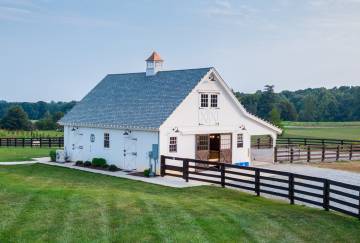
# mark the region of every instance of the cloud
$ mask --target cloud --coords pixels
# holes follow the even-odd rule
[[[65,24],[78,26],[85,27],[105,27],[116,26],[119,22],[113,20],[90,17],[85,16],[75,13],[73,14],[50,11],[48,7],[50,1],[46,0],[39,1],[27,0],[0,0],[0,19],[7,21],[15,22],[38,23],[47,22],[51,22],[59,24]]]

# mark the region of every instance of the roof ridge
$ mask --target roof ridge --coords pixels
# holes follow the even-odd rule
[[[181,71],[195,70],[206,69],[211,69],[215,67],[202,67],[200,68],[194,68],[182,69],[168,70],[164,70],[157,72],[160,73],[166,72]],[[128,73],[111,73],[106,75],[120,75],[137,74],[144,74],[147,72],[132,72]]]

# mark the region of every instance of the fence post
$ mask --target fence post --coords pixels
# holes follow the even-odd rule
[[[350,147],[349,156],[349,160],[352,160],[352,158],[353,146],[351,143]]]
[[[49,144],[48,143],[49,147],[52,147],[52,143],[51,138],[48,138]]]
[[[274,147],[274,161],[275,163],[278,162],[278,161],[277,156],[278,158],[277,154],[278,156],[278,151],[277,147]]]
[[[22,147],[25,147],[25,138],[22,138]]]
[[[294,157],[293,159],[294,155],[293,157],[294,154],[293,147],[291,147],[290,150],[290,163],[294,163],[293,162]]]
[[[9,138],[6,138],[6,145],[8,148],[9,144]]]
[[[165,175],[165,158],[162,154],[161,156],[160,165],[160,173],[161,177],[164,177]]]
[[[225,187],[225,164],[221,164],[221,168],[220,166],[221,170],[221,186],[224,187]]]
[[[360,187],[359,189],[358,193],[359,191],[358,204],[358,218],[360,221]]]
[[[33,138],[31,136],[30,141],[31,147],[33,147]]]
[[[310,162],[311,160],[311,150],[310,146],[307,146],[307,162]]]
[[[260,171],[257,167],[255,170],[255,191],[258,197],[259,195],[260,197]]]
[[[304,138],[304,144],[306,147],[307,143],[307,138]]]
[[[328,180],[326,178],[324,182],[323,195],[323,208],[327,211],[329,211],[329,190],[330,185]]]
[[[360,221],[360,187],[358,193],[359,193],[358,202],[358,218]]]
[[[189,179],[188,180],[189,174],[189,162],[188,160],[184,160],[183,169],[183,180],[184,178],[187,183]]]
[[[339,159],[339,155],[340,151],[339,145],[337,145],[336,156],[336,161],[340,160]]]
[[[42,147],[42,138],[40,136],[40,147]]]
[[[257,146],[259,150],[260,148],[260,138],[257,138]]]
[[[323,144],[322,149],[322,161],[326,160],[325,159],[325,147]]]
[[[289,176],[289,196],[290,204],[294,204],[294,176],[295,175],[291,174]]]

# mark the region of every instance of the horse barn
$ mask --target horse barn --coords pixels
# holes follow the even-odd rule
[[[64,126],[64,149],[67,158],[72,161],[80,160],[85,161],[94,158],[105,158],[109,164],[113,164],[125,170],[136,170],[140,171],[149,168],[149,162],[154,161],[161,155],[222,162],[229,163],[252,162],[251,136],[267,135],[273,140],[272,146],[275,146],[277,135],[281,133],[280,129],[265,121],[247,112],[233,94],[230,88],[213,67],[203,68],[163,71],[163,60],[155,51],[146,61],[146,72],[118,74],[109,74],[94,88],[68,113],[61,119],[60,124]]]

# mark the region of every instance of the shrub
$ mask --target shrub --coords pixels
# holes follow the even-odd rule
[[[150,169],[145,169],[144,171],[144,175],[145,177],[149,177],[150,175]]]
[[[103,158],[93,158],[92,161],[92,165],[96,167],[102,167],[106,165],[107,163],[105,159]]]
[[[109,168],[109,166],[110,165],[106,164],[101,167],[105,169]]]
[[[75,164],[77,166],[83,166],[84,164],[84,162],[79,160],[80,161],[76,161]]]
[[[108,171],[114,171],[112,172],[117,171],[119,170],[117,166],[113,164],[111,164],[108,169],[110,170]]]
[[[51,159],[52,162],[55,162],[56,160],[56,151],[52,150],[49,152],[49,155]]]
[[[89,161],[85,161],[84,164],[85,167],[89,167],[93,164]]]

